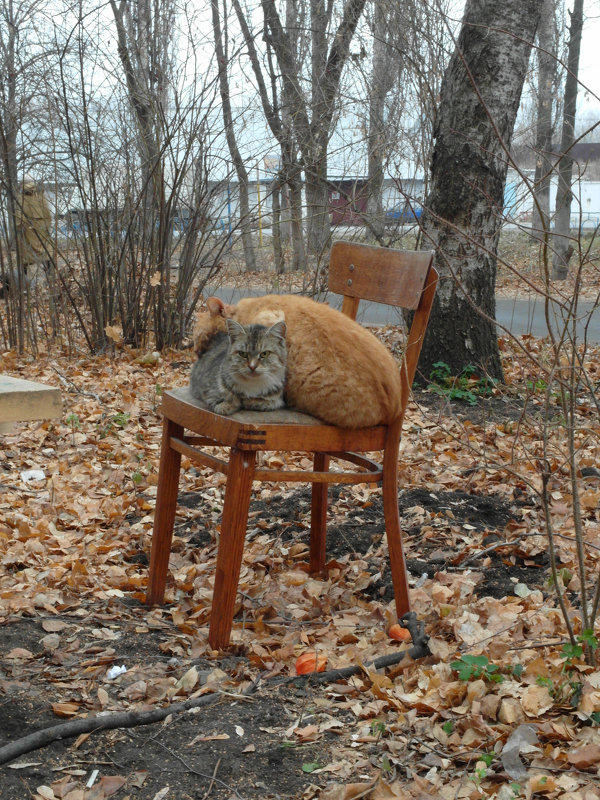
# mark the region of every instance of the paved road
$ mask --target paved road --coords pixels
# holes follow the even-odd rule
[[[543,302],[538,298],[522,300],[498,298],[496,305],[496,319],[499,324],[516,335],[530,333],[537,337],[546,336],[548,332],[545,317]],[[363,301],[359,310],[359,321],[377,325],[394,324],[399,320],[399,311],[393,307]],[[587,338],[590,343],[600,343],[600,307],[594,308],[593,302],[580,302],[580,320],[589,320]],[[266,293],[262,291],[243,291],[216,287],[212,290],[207,291],[207,295],[214,294],[227,303],[235,303],[243,296],[254,296]],[[328,301],[333,305],[341,305],[341,299],[333,294]],[[583,337],[583,323],[578,332],[579,338]]]

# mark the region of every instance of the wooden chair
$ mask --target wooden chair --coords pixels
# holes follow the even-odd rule
[[[390,424],[356,430],[327,425],[308,415],[284,409],[272,412],[243,411],[227,418],[204,409],[191,396],[187,387],[165,391],[162,401],[164,424],[147,597],[147,604],[163,603],[175,515],[182,453],[205,467],[226,474],[227,478],[214,585],[209,641],[214,650],[224,648],[229,642],[244,546],[252,481],[312,483],[310,551],[310,573],[325,572],[327,492],[329,483],[382,483],[384,516],[397,613],[399,620],[411,610],[398,511],[398,454],[403,420],[438,279],[431,252],[402,251],[337,241],[332,247],[329,274],[329,289],[344,296],[342,312],[355,319],[360,298],[414,310],[414,315],[401,368],[402,390],[401,414]],[[263,450],[313,452],[313,471],[256,469],[256,453]],[[228,463],[199,448],[204,445],[230,447]],[[345,472],[329,472],[330,457],[343,460],[351,466]],[[373,451],[384,451],[381,465],[360,454]]]

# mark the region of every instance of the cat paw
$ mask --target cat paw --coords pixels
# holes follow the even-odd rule
[[[234,403],[230,401],[222,401],[217,403],[213,407],[213,411],[218,414],[227,416],[232,414],[239,410],[242,406],[238,403]]]

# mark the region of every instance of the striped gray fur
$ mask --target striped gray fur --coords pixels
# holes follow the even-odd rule
[[[242,409],[273,410],[284,406],[283,394],[285,383],[287,356],[285,337],[285,321],[280,321],[269,327],[256,324],[243,326],[233,320],[227,319],[228,332],[217,333],[206,350],[202,353],[192,367],[190,378],[191,394],[216,413],[228,415]]]

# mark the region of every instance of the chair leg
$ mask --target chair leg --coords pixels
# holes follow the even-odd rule
[[[165,417],[163,431],[152,542],[148,586],[145,602],[149,605],[163,604],[164,596],[177,502],[181,460],[181,454],[170,447],[170,437],[183,438],[183,427]]]
[[[224,649],[229,643],[244,546],[250,497],[255,467],[256,453],[252,451],[242,451],[232,447],[230,455],[217,558],[209,635],[209,643],[214,650]]]
[[[310,555],[310,574],[325,573],[326,553],[326,528],[328,493],[328,483],[312,483],[311,512]],[[329,470],[330,457],[323,453],[315,452],[314,457],[314,471],[324,472]]]
[[[397,456],[398,448],[389,448],[394,454],[393,458],[386,449],[384,456],[383,479],[383,499],[385,526],[388,545],[389,559],[395,598],[396,611],[399,620],[410,611],[410,603],[407,573],[402,541],[402,534],[398,506],[398,479]]]

